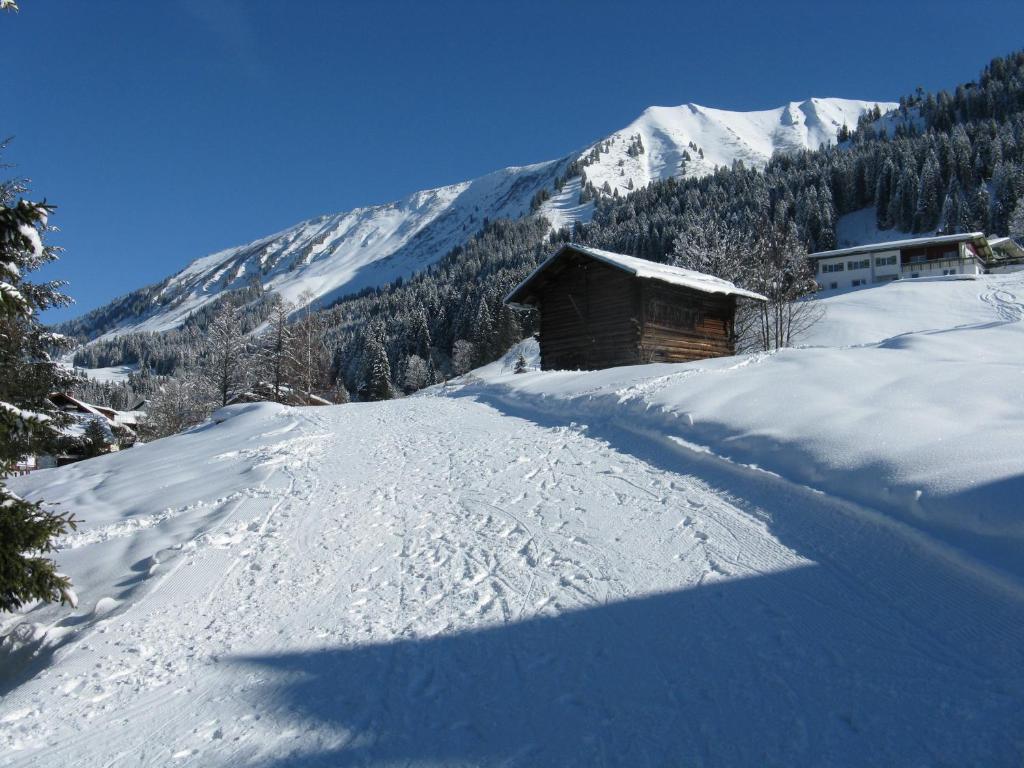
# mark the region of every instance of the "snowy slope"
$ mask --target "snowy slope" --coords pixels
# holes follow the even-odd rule
[[[162,331],[177,327],[192,313],[227,290],[241,288],[253,280],[293,301],[306,292],[321,303],[370,287],[380,286],[422,270],[481,229],[484,219],[516,218],[528,212],[535,193],[546,189],[553,195],[540,209],[557,229],[591,218],[593,202],[579,204],[582,177],[569,178],[559,191],[553,185],[574,160],[579,160],[588,181],[622,193],[680,173],[679,160],[691,141],[706,154],[688,165],[686,175],[697,176],[738,159],[756,167],[765,164],[773,152],[818,147],[822,142],[833,141],[842,124],[855,125],[859,115],[875,103],[838,99],[813,99],[768,111],[743,113],[687,105],[673,108],[653,107],[627,127],[576,155],[524,167],[510,167],[470,181],[418,192],[400,201],[312,219],[269,237],[200,258],[158,285],[145,289],[140,301],[116,301],[96,312],[104,321],[85,322],[88,336],[112,336],[134,331]],[[646,150],[635,158],[628,154],[629,142],[638,134]],[[139,315],[138,303],[149,307]],[[596,163],[586,159],[596,151]]]
[[[749,112],[735,112],[688,104],[675,107],[651,107],[631,124],[597,144],[599,159],[585,167],[586,178],[600,191],[607,182],[610,190],[624,194],[658,180],[680,175],[684,150],[692,157],[684,166],[686,176],[701,176],[712,172],[716,166],[730,167],[737,160],[749,167],[763,167],[774,153],[818,148],[824,143],[835,143],[838,132],[843,125],[854,128],[861,114],[873,108],[876,102],[831,98],[812,98],[769,110]],[[883,112],[897,107],[894,103],[877,102]],[[631,151],[637,136],[644,152]],[[587,158],[592,149],[580,158]]]
[[[866,504],[930,534],[975,551],[1024,577],[1024,515],[1019,500],[1024,492],[1024,388],[1024,275],[1014,274],[967,280],[904,281],[822,298],[826,317],[801,340],[806,346],[765,354],[708,360],[684,365],[660,364],[587,372],[538,372],[516,377],[500,362],[479,371],[483,394],[497,402],[524,405],[585,423],[610,420],[660,435],[669,443],[705,450],[738,463],[753,465],[834,495]]]
[[[421,270],[478,231],[486,218],[516,218],[528,211],[531,198],[540,189],[550,187],[566,161],[555,161],[519,168],[507,168],[475,180],[416,193],[403,200],[309,220],[277,234],[198,259],[177,274],[166,280],[152,298],[151,309],[142,316],[126,315],[107,336],[134,331],[164,331],[178,326],[194,311],[225,291],[244,287],[252,280],[258,280],[265,288],[296,302],[305,291],[321,302],[362,289],[382,285]]]
[[[0,621],[0,766],[239,765],[489,766],[698,765],[712,766],[1017,765],[1024,759],[1024,538],[1019,500],[1024,489],[1023,275],[897,285],[829,297],[831,324],[818,328],[814,347],[692,364],[513,375],[498,361],[456,385],[387,403],[296,409],[269,404],[234,406],[188,434],[11,482],[14,489],[81,512],[86,521],[57,554],[61,568],[74,576],[81,601],[78,610],[42,605]],[[884,313],[910,301],[914,312]]]

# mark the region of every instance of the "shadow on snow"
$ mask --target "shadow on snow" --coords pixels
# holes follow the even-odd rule
[[[282,730],[295,729],[294,751],[279,752],[269,765],[520,765],[525,766],[662,765],[1020,765],[1024,750],[1024,604],[939,565],[890,530],[843,509],[848,506],[772,478],[696,457],[693,466],[649,441],[607,425],[597,436],[651,464],[675,471],[696,470],[703,481],[727,489],[736,506],[762,518],[781,541],[817,564],[660,594],[461,633],[370,645],[232,659],[250,676],[252,704]],[[513,413],[507,405],[490,403],[507,413],[539,421],[536,413]]]

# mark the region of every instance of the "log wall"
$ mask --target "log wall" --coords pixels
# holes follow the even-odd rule
[[[538,281],[533,295],[540,313],[539,341],[542,369],[596,369],[652,362],[681,362],[734,354],[733,327],[736,303],[735,296],[708,293],[643,279],[579,253],[568,253],[548,268]]]

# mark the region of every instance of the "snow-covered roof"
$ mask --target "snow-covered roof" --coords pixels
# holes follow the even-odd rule
[[[1011,258],[1019,258],[1024,257],[1024,249],[1015,239],[1008,237],[996,237],[987,239],[989,245],[994,251],[1000,251],[1000,259]]]
[[[568,251],[580,253],[629,273],[638,278],[651,280],[704,292],[739,296],[762,301],[767,300],[764,296],[738,287],[728,281],[704,273],[659,263],[635,257],[571,243],[563,246],[542,263],[525,279],[509,293],[505,300],[509,305],[526,306],[521,301],[527,287],[553,263]]]
[[[898,249],[971,241],[980,241],[984,248],[988,246],[985,234],[981,232],[972,232],[947,235],[921,237],[868,244],[833,250],[817,252],[808,255],[809,259],[816,259]]]

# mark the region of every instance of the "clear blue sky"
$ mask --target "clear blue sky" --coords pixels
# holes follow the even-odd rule
[[[499,167],[555,158],[623,126],[649,105],[693,102],[729,109],[767,108],[812,96],[891,100],[919,85],[932,90],[975,78],[988,59],[1024,46],[1024,2],[699,3],[499,2],[364,2],[222,0],[19,0],[21,13],[0,15],[0,42],[4,63],[0,135],[16,136],[5,159],[33,181],[34,193],[57,204],[64,258],[44,275],[68,279],[77,307],[48,315],[49,321],[73,316],[182,268],[194,258],[257,238],[316,215],[400,198],[410,192],[474,177]]]

